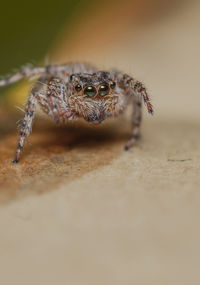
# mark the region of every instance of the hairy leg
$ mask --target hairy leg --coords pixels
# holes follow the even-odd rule
[[[129,140],[125,146],[125,150],[129,150],[137,141],[140,137],[140,127],[142,119],[142,98],[136,95],[134,96],[133,97],[133,105],[132,120],[132,132],[130,140]]]
[[[124,78],[128,87],[130,95],[133,95],[133,107],[132,124],[133,126],[131,138],[127,143],[125,147],[125,150],[129,150],[131,146],[133,146],[137,141],[140,137],[140,128],[142,117],[142,107],[141,109],[142,102],[142,98],[150,115],[153,115],[153,108],[148,95],[146,89],[142,83],[129,77],[125,75]]]
[[[46,67],[32,67],[28,66],[23,68],[22,69],[22,70],[12,75],[8,76],[1,80],[0,81],[0,87],[2,87],[7,86],[16,82],[24,78],[28,78],[34,76],[39,76],[44,73],[46,72]]]
[[[32,89],[26,105],[25,108],[25,113],[24,117],[20,123],[19,128],[19,134],[17,148],[14,160],[13,159],[13,163],[17,163],[19,160],[24,147],[24,142],[25,144],[26,139],[30,134],[32,130],[33,123],[36,111],[37,103],[38,103],[37,98],[41,85],[37,83],[36,83],[34,87]]]
[[[49,110],[51,114],[50,114],[53,118],[54,120],[57,124],[63,121],[62,114],[62,108],[61,104],[63,96],[66,91],[64,84],[62,84],[61,80],[57,78],[52,78],[48,83],[47,87],[46,96],[49,109]]]
[[[128,95],[130,94],[130,96],[138,96],[143,99],[145,105],[149,113],[149,114],[153,115],[153,107],[150,101],[150,99],[147,93],[147,91],[145,87],[142,82],[138,81],[126,74],[122,74],[120,79],[122,88],[124,88]]]
[[[142,97],[145,104],[149,113],[149,114],[153,115],[153,107],[151,103],[146,89],[142,83],[138,81],[134,82],[133,83],[133,87],[132,87],[134,91],[138,96]]]
[[[115,76],[119,83],[121,88],[124,89],[125,94],[130,97],[131,102],[133,102],[132,129],[132,134],[130,139],[127,143],[125,147],[125,150],[129,150],[131,146],[133,146],[139,138],[140,136],[140,128],[142,117],[142,98],[150,115],[153,115],[153,108],[148,95],[146,89],[142,83],[138,81],[126,74],[123,74],[117,71]]]
[[[69,67],[66,65],[50,65],[41,67],[26,66],[24,67],[16,73],[5,77],[2,79],[0,79],[0,87],[8,86],[9,85],[21,80],[21,79],[26,78],[34,77],[36,76],[41,77],[43,76],[51,78],[52,77],[56,77],[60,74],[63,74],[66,70],[66,68],[68,72]]]

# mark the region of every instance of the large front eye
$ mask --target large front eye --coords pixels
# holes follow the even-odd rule
[[[95,87],[91,86],[89,86],[85,88],[84,93],[86,96],[90,97],[94,97],[95,96],[97,92]]]
[[[109,93],[109,89],[108,85],[101,85],[99,89],[99,95],[103,97],[104,96],[108,95]]]

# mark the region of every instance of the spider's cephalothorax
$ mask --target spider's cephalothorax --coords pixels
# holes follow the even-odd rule
[[[82,118],[91,123],[98,124],[109,117],[117,116],[125,110],[128,104],[132,103],[133,109],[132,122],[133,126],[131,138],[124,148],[127,150],[135,143],[139,136],[141,117],[141,103],[143,98],[149,113],[153,115],[153,110],[145,88],[142,83],[127,75],[115,70],[110,70],[109,72],[99,71],[94,67],[87,64],[70,63],[63,65],[54,65],[36,68],[28,67],[24,68],[21,72],[0,81],[0,86],[5,86],[15,82],[25,77],[39,76],[39,79],[33,87],[30,93],[25,109],[25,115],[19,127],[19,139],[14,163],[18,163],[27,136],[30,135],[37,105],[39,104],[44,112],[54,119],[56,123],[62,123],[66,121]]]

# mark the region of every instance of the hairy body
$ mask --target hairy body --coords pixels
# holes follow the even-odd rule
[[[63,123],[69,120],[75,120],[81,118],[85,119],[88,123],[98,124],[107,118],[112,117],[116,117],[123,113],[129,104],[133,104],[132,125],[132,132],[130,140],[126,144],[125,149],[128,150],[136,141],[139,137],[140,133],[140,125],[142,116],[141,111],[142,98],[149,113],[153,115],[153,109],[145,88],[143,84],[128,75],[116,70],[100,71],[91,65],[82,63],[69,63],[61,65],[53,65],[42,67],[26,67],[21,71],[12,76],[6,78],[0,81],[0,87],[11,84],[25,77],[33,77],[37,76],[39,78],[32,88],[25,108],[25,114],[19,126],[19,136],[16,153],[13,163],[18,163],[26,139],[31,133],[37,106],[39,104],[44,112],[49,116],[57,123]]]

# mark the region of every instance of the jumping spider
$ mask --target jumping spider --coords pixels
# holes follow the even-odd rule
[[[132,125],[133,125],[131,137],[124,148],[127,150],[133,145],[139,137],[141,118],[141,104],[143,99],[149,113],[153,115],[153,109],[145,88],[143,84],[128,75],[112,69],[108,72],[100,71],[91,65],[82,63],[70,63],[62,65],[53,65],[42,67],[25,67],[19,72],[0,81],[0,87],[11,84],[23,78],[38,77],[39,79],[32,88],[25,109],[25,114],[19,126],[19,138],[15,157],[13,163],[18,163],[26,139],[31,133],[37,105],[39,104],[43,111],[49,115],[56,123],[63,123],[69,120],[75,120],[79,118],[84,118],[88,123],[98,124],[109,117],[116,117],[124,112],[130,102],[133,106]]]

